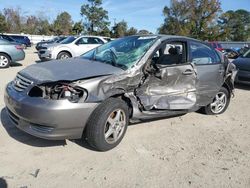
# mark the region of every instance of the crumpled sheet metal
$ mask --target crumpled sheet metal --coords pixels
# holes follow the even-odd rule
[[[171,109],[175,110],[182,109],[189,109],[193,107],[196,103],[197,99],[196,92],[196,76],[195,69],[193,75],[186,76],[181,73],[188,68],[193,69],[191,65],[186,65],[188,66],[169,67],[163,71],[163,77],[158,78],[154,75],[149,75],[145,82],[141,87],[136,90],[136,95],[139,99],[141,104],[145,110],[156,109],[161,109],[159,110],[167,109]]]

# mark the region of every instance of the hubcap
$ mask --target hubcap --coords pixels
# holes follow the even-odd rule
[[[227,97],[225,93],[221,92],[219,92],[214,99],[214,100],[210,105],[211,111],[216,114],[217,114],[223,111],[227,103]]]
[[[0,67],[5,67],[8,63],[8,59],[4,56],[0,56]]]
[[[126,116],[124,111],[120,109],[116,109],[118,110],[113,111],[109,116],[106,122],[104,131],[105,139],[107,143],[112,144],[118,141],[119,139],[122,135],[124,131],[126,123]]]
[[[61,55],[61,59],[68,59],[70,57],[66,54],[62,54],[64,55]]]

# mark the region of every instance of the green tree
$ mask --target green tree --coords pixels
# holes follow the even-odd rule
[[[137,29],[133,27],[129,28],[126,32],[127,37],[128,36],[137,34]]]
[[[73,21],[72,23],[71,15],[67,12],[63,12],[59,14],[54,22],[53,27],[54,25],[54,30],[55,34],[60,35],[69,35],[71,33],[72,27]]]
[[[87,0],[89,1],[85,4],[81,6],[81,15],[85,17],[88,23],[88,28],[89,34],[96,34],[99,32],[100,32],[108,27],[110,23],[108,20],[108,11],[104,10],[102,6],[102,0]]]
[[[117,23],[113,26],[112,31],[112,37],[117,38],[126,36],[128,25],[127,27],[127,22],[123,20],[123,21]]]
[[[101,30],[98,34],[102,36],[110,37],[111,36],[111,32],[109,28],[107,26],[103,28],[102,31]]]
[[[241,9],[239,10],[233,11],[231,10],[226,12],[221,15],[218,21],[218,24],[220,28],[220,35],[222,40],[242,41],[245,41],[250,39],[250,12]]]
[[[78,35],[84,31],[84,27],[82,23],[82,21],[78,21],[80,22],[75,22],[75,23],[72,29],[72,33]]]
[[[34,34],[38,34],[38,30],[37,30],[39,23],[39,21],[37,17],[32,15],[30,16],[28,16],[26,20],[25,26],[23,26],[23,30],[25,33]]]
[[[159,29],[159,33],[164,34],[185,35],[204,40],[206,40],[209,32],[214,31],[213,35],[217,35],[217,30],[215,33],[216,24],[215,19],[216,21],[221,10],[221,4],[219,0],[171,0],[170,7],[164,6],[163,13],[165,18],[164,23]]]
[[[142,30],[141,30],[137,33],[140,34],[145,35],[152,34],[152,33],[144,29]]]
[[[18,33],[22,32],[22,23],[24,19],[21,11],[21,8],[4,8],[3,11],[3,13],[5,17],[7,24],[7,31],[13,33]]]
[[[8,28],[7,25],[7,21],[6,23],[5,17],[1,12],[0,15],[0,33],[6,32]]]
[[[47,19],[43,19],[39,18],[39,23],[37,27],[37,34],[42,35],[49,35],[54,34],[52,27],[53,29],[53,27],[49,22]]]

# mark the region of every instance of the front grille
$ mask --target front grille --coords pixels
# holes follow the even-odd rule
[[[24,90],[33,83],[32,81],[24,77],[19,74],[17,74],[17,75],[13,82],[14,86],[13,86],[15,90],[16,90],[20,92]]]
[[[46,50],[48,48],[46,47],[42,47],[39,49],[43,49]]]
[[[46,52],[44,51],[39,51],[39,54],[44,54]]]

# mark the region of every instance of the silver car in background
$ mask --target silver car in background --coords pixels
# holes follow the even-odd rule
[[[82,36],[78,37],[72,36],[70,36],[65,39],[59,43],[44,45],[41,47],[38,53],[40,60],[64,59],[65,59],[79,56],[86,52],[103,44],[109,42],[105,39],[108,37],[92,36]]]
[[[12,62],[20,61],[24,59],[25,57],[25,52],[23,51],[23,47],[18,44],[12,43],[6,40],[2,39],[0,39],[0,68],[8,68]]]

